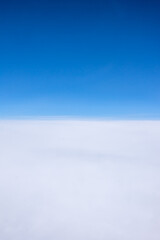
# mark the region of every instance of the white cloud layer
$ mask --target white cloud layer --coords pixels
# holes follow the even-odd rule
[[[0,121],[0,240],[67,240],[143,240],[160,240],[160,121],[88,121],[55,120],[51,121]]]

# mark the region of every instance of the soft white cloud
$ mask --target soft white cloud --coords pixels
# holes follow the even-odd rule
[[[89,240],[143,240],[160,240],[160,146],[160,121],[88,121],[54,120],[52,121],[0,121],[0,240],[7,240],[26,240],[30,239],[39,240],[45,239],[50,240],[78,239]]]

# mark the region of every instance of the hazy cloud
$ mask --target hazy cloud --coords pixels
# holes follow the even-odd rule
[[[159,146],[160,140],[160,121],[85,121],[56,120],[52,121],[0,121],[0,240],[16,239],[17,240],[40,239],[54,240],[74,239],[93,240],[136,240],[160,240],[160,234],[160,150]]]

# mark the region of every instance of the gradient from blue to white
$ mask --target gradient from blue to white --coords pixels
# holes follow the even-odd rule
[[[89,240],[160,240],[160,151],[159,147],[160,137],[160,121],[154,121],[160,118],[160,81],[160,13],[160,3],[156,1],[99,0],[85,1],[62,0],[58,1],[42,0],[7,1],[0,1],[0,181],[0,240],[30,240],[62,240],[66,239]],[[111,119],[106,121],[100,117]],[[47,118],[42,122],[42,117]],[[53,119],[48,117],[58,117]]]
[[[0,1],[0,118],[51,116],[106,117],[112,118],[151,119],[160,118],[160,40],[160,1],[129,1],[125,0],[73,1],[48,1],[44,0],[12,1]]]

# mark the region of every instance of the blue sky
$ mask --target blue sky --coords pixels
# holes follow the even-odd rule
[[[60,1],[31,0],[26,1],[0,1],[0,8],[0,117],[52,116],[70,116],[119,118],[160,119],[160,13],[159,15],[160,5],[159,1],[129,1],[123,0],[87,1]]]

